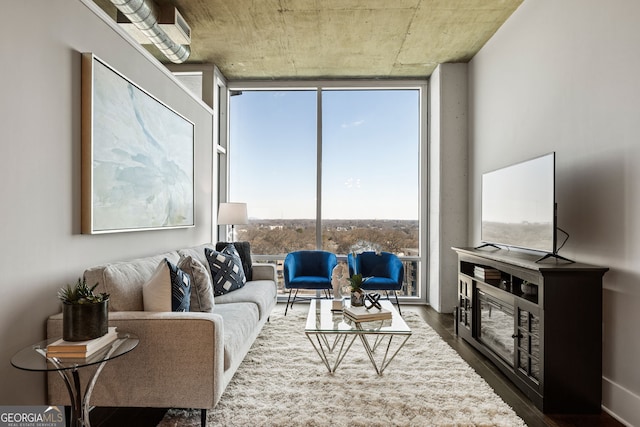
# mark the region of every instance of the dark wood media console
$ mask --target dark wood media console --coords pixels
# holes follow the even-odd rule
[[[537,263],[538,255],[504,249],[486,248],[452,248],[458,255],[458,300],[456,310],[456,333],[489,358],[545,413],[600,413],[602,392],[602,279],[607,268],[550,259]]]

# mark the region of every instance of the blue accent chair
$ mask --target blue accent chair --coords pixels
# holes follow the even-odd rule
[[[394,254],[387,252],[382,252],[378,253],[371,251],[357,254],[355,260],[352,253],[348,255],[349,275],[362,274],[364,281],[362,287],[365,291],[384,290],[389,300],[389,291],[393,291],[395,298],[398,311],[401,315],[401,311],[396,291],[402,290],[404,276],[404,266],[401,260]]]
[[[336,255],[330,252],[317,250],[304,250],[288,253],[284,261],[283,270],[285,289],[289,289],[289,294],[285,311],[285,317],[290,305],[292,307],[297,297],[299,289],[308,289],[323,290],[326,297],[331,298],[332,283],[331,282],[333,270],[337,264],[337,259]],[[295,288],[295,293],[291,301],[291,294]]]

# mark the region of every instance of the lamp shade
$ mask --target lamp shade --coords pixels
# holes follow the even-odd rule
[[[237,224],[248,224],[247,205],[246,203],[220,203],[219,207],[218,216],[218,224],[236,225]]]

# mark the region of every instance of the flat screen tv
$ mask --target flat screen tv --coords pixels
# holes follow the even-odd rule
[[[555,183],[555,152],[482,174],[482,203],[481,238],[484,244],[510,246],[553,254],[557,254]]]

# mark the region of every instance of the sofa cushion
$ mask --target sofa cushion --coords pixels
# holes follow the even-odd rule
[[[258,308],[256,304],[252,303],[238,303],[234,304],[217,304],[214,308],[214,313],[222,316],[224,323],[224,369],[226,370],[235,363],[237,358],[243,359],[246,353],[243,349],[253,342],[253,338],[256,333],[256,327],[259,323],[258,316]]]
[[[165,258],[158,265],[155,272],[143,286],[143,303],[145,311],[163,312],[167,311],[180,312],[185,312],[189,311],[191,292],[191,280],[188,274],[187,274]]]
[[[191,277],[191,290],[190,311],[195,312],[213,312],[214,300],[211,278],[207,268],[202,263],[188,255],[180,258],[177,266]]]
[[[247,281],[253,280],[252,275],[252,264],[250,244],[247,240],[242,242],[216,242],[216,251],[220,252],[223,251],[226,246],[230,244],[234,246],[238,253],[240,257],[245,275]]]
[[[216,252],[206,247],[205,254],[209,263],[210,270],[212,274],[212,279],[215,296],[227,293],[243,287],[246,282],[246,280],[239,256],[233,246],[229,245],[221,252]]]
[[[178,262],[179,257],[177,252],[169,252],[159,255],[122,262],[118,262],[90,268],[84,271],[84,276],[88,284],[92,286],[98,282],[97,292],[105,292],[110,294],[109,311],[140,311],[144,309],[143,305],[142,286],[154,273],[159,263],[165,258],[174,263]]]
[[[259,312],[259,319],[269,316],[277,295],[277,289],[275,283],[271,280],[255,280],[246,283],[244,287],[235,291],[215,297],[216,306],[226,304],[230,304],[242,302],[251,302],[257,305]]]

